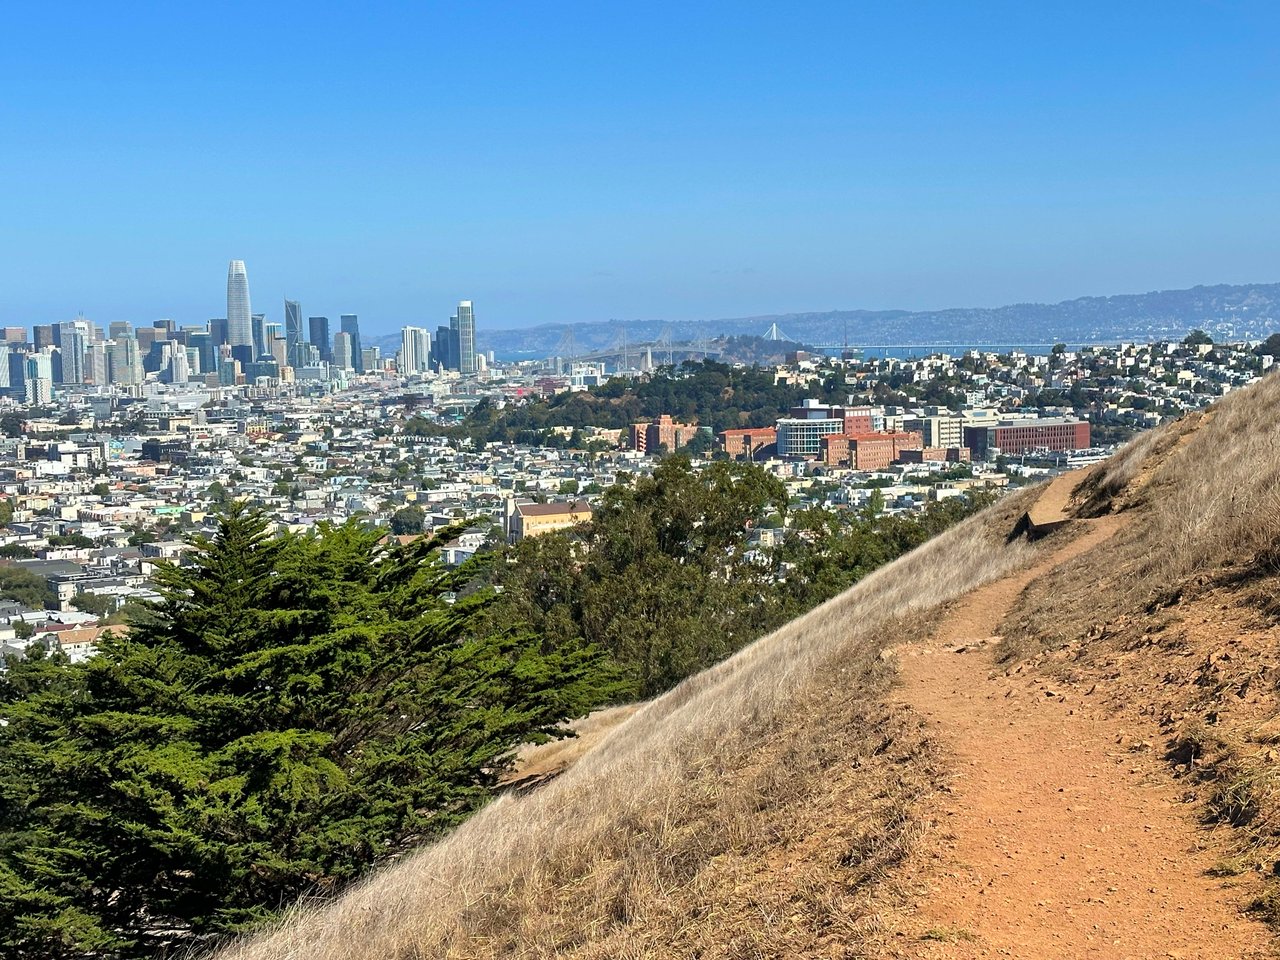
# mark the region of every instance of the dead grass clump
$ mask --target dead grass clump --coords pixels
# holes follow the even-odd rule
[[[931,749],[912,720],[889,708],[883,697],[894,668],[879,656],[885,644],[911,640],[921,621],[944,603],[1023,564],[1036,548],[1003,542],[1003,535],[1029,499],[1018,494],[866,578],[855,587],[641,708],[563,774],[532,794],[500,797],[444,840],[371,878],[331,904],[299,910],[274,930],[225,950],[223,960],[355,960],[359,958],[633,957],[670,956],[734,957],[828,955],[827,939],[853,948],[883,934],[877,903],[891,892],[884,882],[921,828],[913,812],[917,798],[936,781]]]

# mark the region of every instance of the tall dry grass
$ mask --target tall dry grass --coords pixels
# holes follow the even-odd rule
[[[1079,639],[1111,619],[1175,600],[1186,591],[1217,582],[1226,572],[1263,575],[1280,571],[1280,376],[1274,374],[1247,388],[1235,391],[1206,410],[1144,434],[1101,467],[1093,479],[1084,510],[1096,514],[1110,508],[1128,512],[1132,519],[1118,535],[1095,550],[1068,563],[1028,588],[1002,627],[1006,660]]]
[[[368,879],[331,903],[297,907],[277,928],[223,950],[220,960],[355,960],[359,958],[629,957],[670,956],[670,943],[685,943],[683,956],[767,956],[822,952],[821,929],[852,940],[875,931],[875,911],[858,898],[900,854],[912,831],[906,811],[923,786],[925,745],[906,720],[886,709],[882,697],[893,671],[878,656],[884,645],[907,639],[922,615],[1027,561],[1035,548],[1022,543],[1006,545],[1003,537],[1034,494],[1019,493],[864,579],[853,588],[646,705],[557,779],[530,795],[500,797],[447,838]],[[786,871],[760,874],[758,858],[783,857],[821,822],[845,852],[795,860]],[[717,912],[729,900],[744,903],[734,943]],[[842,881],[807,873],[823,863],[840,868]],[[813,916],[809,940],[797,934],[798,916]],[[775,882],[791,891],[781,904],[769,891]]]

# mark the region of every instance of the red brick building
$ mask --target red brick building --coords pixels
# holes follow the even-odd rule
[[[645,453],[658,453],[660,448],[670,451],[675,451],[689,442],[697,433],[697,426],[675,422],[670,415],[663,414],[651,423],[641,423],[633,424],[630,429],[630,448]]]
[[[717,436],[721,447],[730,457],[753,459],[767,454],[767,448],[776,446],[776,427],[725,430]]]
[[[973,451],[974,456],[987,458],[997,450],[1004,455],[1018,455],[1037,450],[1061,452],[1090,448],[1090,426],[1088,422],[1063,418],[1044,418],[1001,422],[996,424],[964,428],[965,445]]]
[[[924,446],[920,432],[908,432],[844,434],[829,435],[820,439],[820,458],[829,466],[848,466],[858,470],[873,470],[882,469],[902,458],[904,451],[920,449]]]

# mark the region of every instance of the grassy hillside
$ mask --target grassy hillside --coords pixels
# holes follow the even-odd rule
[[[899,650],[935,634],[954,636],[965,605],[950,602],[996,580],[1008,596],[993,659],[974,676],[1022,698],[1051,698],[1065,722],[1082,713],[1081,729],[1117,731],[1114,770],[1179,781],[1186,791],[1175,814],[1233,828],[1194,840],[1221,859],[1216,869],[1267,914],[1279,899],[1261,880],[1280,859],[1280,700],[1280,605],[1274,600],[1280,581],[1280,379],[1272,379],[1146,437],[1082,479],[1068,508],[1080,520],[1034,544],[1008,535],[1038,492],[1018,493],[867,578],[841,595],[644,706],[551,783],[525,794],[503,796],[442,842],[409,857],[333,903],[305,906],[277,929],[223,951],[222,960],[383,957],[831,957],[884,953],[932,888],[929,863],[950,834],[934,828],[956,759],[919,712],[893,693]],[[904,955],[922,956],[925,942],[967,940],[970,932],[945,926],[924,929]],[[1127,849],[1112,855],[1131,861],[1147,854]],[[1080,846],[1105,856],[1106,843]]]

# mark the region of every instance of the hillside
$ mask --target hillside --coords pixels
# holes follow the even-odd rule
[[[1206,286],[1135,294],[1081,297],[1052,304],[1023,303],[992,307],[961,307],[923,311],[895,310],[837,310],[787,313],[700,321],[636,320],[543,325],[519,330],[478,330],[479,346],[507,356],[545,357],[557,353],[567,330],[571,330],[579,352],[613,348],[619,343],[623,326],[631,344],[659,340],[666,330],[675,341],[692,341],[723,336],[764,336],[774,323],[792,340],[809,343],[890,344],[971,343],[1025,343],[1030,338],[1047,342],[1106,342],[1179,338],[1197,326],[1224,338],[1266,338],[1280,316],[1280,283]]]
[[[443,842],[418,852],[332,903],[305,908],[278,929],[222,952],[223,960],[464,957],[1249,957],[1269,955],[1280,849],[1280,765],[1276,686],[1280,673],[1280,552],[1280,379],[1273,377],[1149,435],[1086,474],[1014,495],[873,574],[848,591],[637,710],[545,785],[494,801]],[[1038,504],[1036,519],[1065,521],[1046,536],[1028,540],[1018,519]]]

